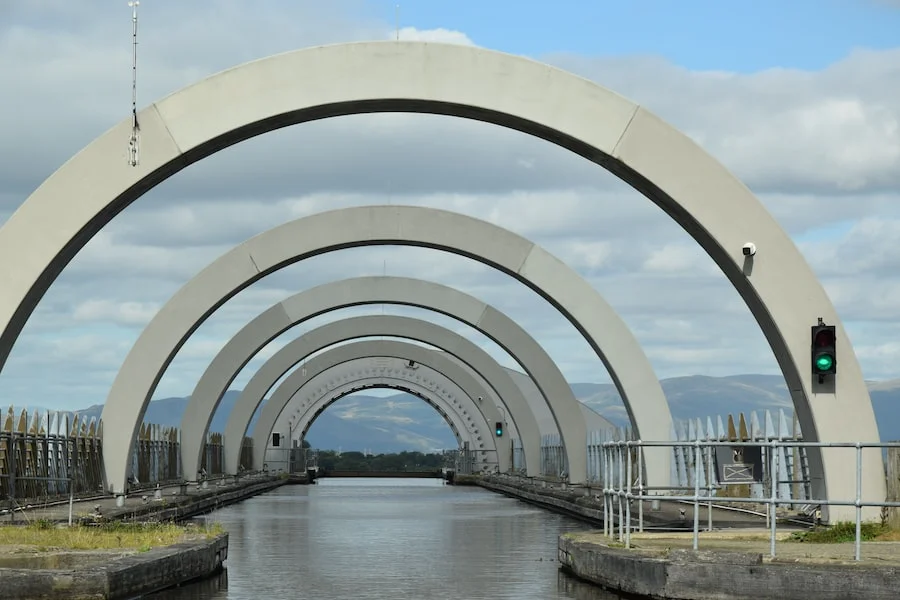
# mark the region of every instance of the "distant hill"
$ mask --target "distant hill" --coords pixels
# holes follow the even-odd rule
[[[376,397],[359,394],[347,397],[335,403],[316,420],[307,437],[313,447],[392,452],[411,449],[423,451],[456,446],[451,432],[439,415],[429,406],[414,396],[401,393],[386,397]],[[775,375],[746,374],[723,377],[692,376],[663,379],[662,385],[674,417],[679,419],[703,417],[765,409],[793,409],[783,377]],[[900,379],[869,383],[870,392],[882,440],[900,440]],[[573,383],[571,387],[577,398],[615,423],[626,424],[627,416],[618,394],[612,384]],[[188,398],[166,398],[151,402],[145,417],[146,422],[170,426],[178,426]],[[212,422],[211,431],[223,431],[230,411],[240,393],[235,389],[226,393]],[[102,406],[96,405],[78,412],[88,417],[101,415]]]

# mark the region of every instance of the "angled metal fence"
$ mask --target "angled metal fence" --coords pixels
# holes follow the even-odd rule
[[[100,419],[64,411],[30,411],[10,406],[0,421],[0,507],[13,508],[19,505],[51,502],[66,499],[70,496],[85,497],[105,495],[106,487],[104,480],[102,438],[103,425]],[[181,481],[183,477],[180,456],[180,431],[176,428],[144,423],[140,428],[131,458],[131,474],[129,486],[132,490]],[[210,433],[203,457],[203,467],[208,475],[222,474],[224,459],[222,433]],[[252,443],[246,443],[242,449],[242,461],[247,461],[252,454]]]

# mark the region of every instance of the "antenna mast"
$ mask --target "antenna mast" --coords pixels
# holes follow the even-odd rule
[[[132,63],[132,131],[128,146],[129,153],[128,160],[129,164],[133,167],[138,165],[139,160],[140,127],[138,122],[137,113],[137,33],[138,21],[137,8],[139,4],[139,0],[132,0],[127,3],[132,9],[132,34],[133,40]]]
[[[396,4],[395,9],[395,23],[396,41],[399,41],[400,37],[400,27],[399,20],[400,4]]]

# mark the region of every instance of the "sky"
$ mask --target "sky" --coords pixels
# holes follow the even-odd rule
[[[138,105],[143,106],[222,69],[272,54],[327,43],[401,38],[473,45],[526,56],[579,74],[640,103],[692,137],[747,184],[794,239],[836,304],[868,380],[900,378],[900,101],[900,2],[893,0],[762,0],[750,2],[636,0],[632,2],[421,0],[276,1],[267,2],[146,0],[139,7]],[[598,167],[554,145],[494,126],[438,116],[394,114],[344,117],[309,123],[254,138],[197,163],[152,190],[118,216],[83,249],[41,300],[0,375],[0,403],[74,410],[103,402],[127,352],[159,307],[204,266],[239,242],[287,221],[338,207],[393,203],[439,207],[490,221],[538,242],[584,276],[623,317],[645,349],[658,377],[780,372],[770,349],[743,301],[696,243],[648,200]],[[74,3],[57,0],[10,0],[0,4],[0,224],[62,163],[131,112],[131,13],[126,3]],[[545,347],[570,382],[609,382],[604,366],[571,324],[534,293],[505,276],[464,258],[430,250],[382,247],[335,252],[286,268],[238,294],[203,324],[170,365],[154,397],[187,396],[222,344],[257,314],[291,294],[338,278],[382,274],[419,277],[460,288],[511,315]],[[471,337],[509,367],[512,359],[477,333],[449,319],[413,309],[372,307],[331,312],[281,336],[244,369],[233,385],[240,388],[267,357],[301,333],[339,317],[376,312],[424,317]]]

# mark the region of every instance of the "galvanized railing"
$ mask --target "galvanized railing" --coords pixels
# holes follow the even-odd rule
[[[777,522],[777,505],[844,506],[855,506],[855,560],[861,560],[862,508],[899,508],[900,502],[864,500],[862,481],[863,449],[900,448],[900,443],[853,442],[835,443],[772,440],[765,442],[698,440],[692,441],[653,441],[631,440],[603,442],[601,455],[604,534],[610,537],[616,537],[629,548],[633,529],[644,532],[643,503],[658,501],[690,502],[693,506],[693,549],[699,549],[700,514],[701,505],[706,505],[708,518],[707,529],[711,532],[713,503],[725,501],[738,504],[765,504],[771,556],[776,557]],[[766,459],[771,463],[766,470],[769,493],[767,497],[720,497],[713,494],[725,487],[708,476],[703,486],[698,475],[693,478],[693,494],[662,494],[661,491],[686,491],[682,489],[656,488],[644,485],[642,449],[651,447],[692,448],[694,468],[706,463],[708,474],[712,471],[714,449],[718,447],[741,448],[767,448]],[[779,496],[778,461],[781,448],[818,448],[851,449],[856,452],[856,497],[852,499],[797,499]],[[631,506],[636,500],[638,512],[636,525]]]

